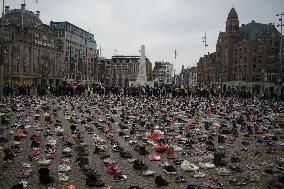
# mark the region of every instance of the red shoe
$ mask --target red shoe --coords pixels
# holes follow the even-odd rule
[[[107,171],[110,175],[113,175],[117,174],[121,172],[117,167],[113,166],[111,166]]]
[[[52,154],[48,154],[46,155],[47,159],[55,159],[55,153],[50,153]]]
[[[153,140],[153,141],[157,141],[159,138],[159,134],[155,132],[151,132],[149,138]]]
[[[194,129],[195,127],[195,125],[190,124],[186,127],[189,129]]]
[[[38,144],[40,144],[41,141],[39,137],[34,137],[33,140],[35,142]]]
[[[167,150],[167,157],[170,159],[175,159],[176,157],[176,155],[174,153],[174,148],[172,147],[168,147]]]
[[[59,163],[62,164],[69,164],[70,162],[69,158],[68,158],[63,157],[59,159]]]
[[[165,152],[167,149],[163,144],[159,144],[159,145],[155,147],[155,151],[161,153]]]
[[[19,137],[22,138],[27,138],[27,134],[25,133],[23,129],[19,129],[18,134]]]

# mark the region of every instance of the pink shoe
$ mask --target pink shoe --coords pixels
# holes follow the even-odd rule
[[[149,159],[152,161],[157,161],[161,160],[161,157],[157,155],[153,154],[151,155],[149,155]]]
[[[70,162],[71,161],[67,158],[64,157],[60,158],[59,163],[62,164],[69,164]]]
[[[51,153],[53,154],[48,154],[46,155],[47,159],[54,159],[55,157],[55,153]]]
[[[224,185],[215,179],[210,178],[207,183],[207,187],[210,189],[223,189],[224,187]]]
[[[33,157],[39,156],[40,155],[40,151],[35,149],[33,149],[31,153]]]

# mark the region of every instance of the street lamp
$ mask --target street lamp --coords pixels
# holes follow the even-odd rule
[[[206,48],[208,45],[207,44],[207,40],[206,31],[204,37],[202,37],[203,43],[204,43],[205,51],[205,56],[206,54]]]

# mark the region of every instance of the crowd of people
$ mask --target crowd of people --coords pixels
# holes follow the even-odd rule
[[[221,90],[220,88],[216,89],[206,89],[195,87],[187,87],[175,85],[154,87],[134,86],[120,86],[116,85],[110,86],[98,84],[86,85],[79,85],[73,86],[69,84],[61,85],[56,87],[52,86],[42,85],[37,86],[21,85],[13,85],[15,86],[7,85],[4,86],[4,96],[32,95],[41,96],[47,95],[62,96],[72,96],[86,94],[98,94],[102,96],[106,96],[111,94],[117,96],[144,96],[149,97],[153,96],[158,97],[190,97],[194,96],[201,97],[229,97],[246,98],[257,97],[263,99],[283,100],[284,98],[283,96],[278,96],[272,93],[268,94],[253,94],[249,91],[245,89],[228,88]]]

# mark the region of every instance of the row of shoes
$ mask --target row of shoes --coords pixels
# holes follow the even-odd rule
[[[128,177],[124,174],[122,174],[122,171],[115,165],[115,161],[111,159],[110,155],[107,153],[106,152],[106,140],[102,137],[97,134],[94,134],[93,138],[94,140],[95,145],[96,145],[94,153],[100,155],[100,158],[103,162],[105,166],[110,166],[107,170],[108,174],[113,176],[113,180],[116,181],[125,181],[127,178]],[[107,130],[99,129],[99,130],[104,132],[106,134],[113,151],[119,153],[121,158],[129,159],[132,158],[132,153],[131,155],[128,151],[122,150],[124,149],[120,147],[119,142],[115,139],[111,133],[113,132],[112,129]]]

